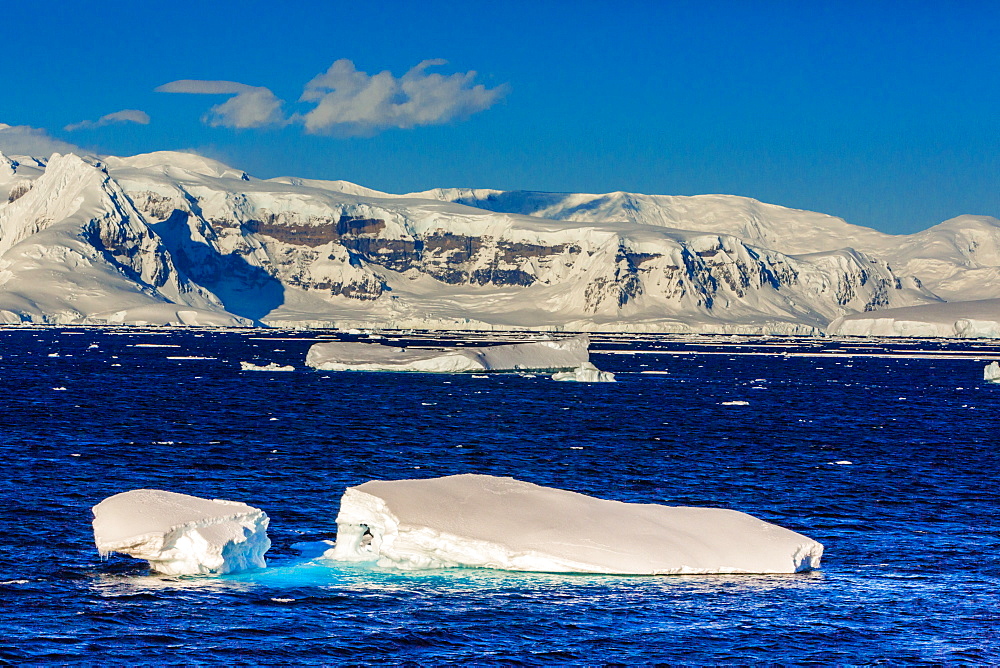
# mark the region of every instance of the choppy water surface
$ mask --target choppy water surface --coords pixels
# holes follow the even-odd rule
[[[463,661],[604,663],[837,662],[911,661],[993,663],[1000,661],[1000,554],[997,422],[1000,388],[982,382],[982,367],[1000,351],[988,345],[918,342],[893,346],[891,358],[865,343],[652,339],[595,341],[595,364],[618,375],[619,383],[586,385],[535,378],[315,372],[301,366],[314,334],[244,332],[0,329],[0,426],[2,529],[0,548],[0,659],[16,662],[338,663]],[[822,571],[792,576],[610,577],[518,574],[471,570],[401,573],[313,560],[295,546],[333,538],[339,498],[344,487],[373,479],[428,477],[465,472],[499,474],[622,501],[728,507],[751,513],[821,540],[827,548]],[[224,577],[159,577],[125,556],[101,562],[93,546],[90,508],[108,495],[142,486],[247,502],[271,516],[269,569]],[[239,361],[293,363],[294,373],[240,372]]]

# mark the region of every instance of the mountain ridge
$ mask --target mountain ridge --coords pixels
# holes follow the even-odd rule
[[[0,319],[5,322],[49,322],[303,326],[793,333],[821,333],[836,319],[874,311],[942,302],[933,285],[950,286],[949,301],[964,290],[983,299],[982,277],[1000,275],[1000,221],[987,217],[960,217],[913,235],[888,235],[829,216],[726,195],[671,196],[612,193],[602,195],[513,192],[479,189],[441,189],[394,196],[343,181],[322,181],[284,177],[261,180],[219,162],[188,153],[159,152],[124,158],[59,156],[11,167],[21,159],[0,157],[0,187],[8,192],[8,201],[0,200]],[[907,270],[932,267],[923,277]]]

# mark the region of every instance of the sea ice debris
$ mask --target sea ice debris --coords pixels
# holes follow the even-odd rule
[[[823,545],[803,535],[734,510],[641,504],[604,500],[572,492],[494,476],[469,474],[422,480],[373,481],[347,488],[342,498],[335,546],[324,555],[333,560],[377,562],[379,566],[406,569],[457,567],[478,567],[520,571],[567,572],[624,574],[791,573],[819,568]]]
[[[269,521],[267,515],[261,510],[240,502],[206,499],[162,490],[140,489],[117,494],[104,500],[93,508],[95,544],[102,555],[118,552],[148,561],[153,570],[166,574],[220,574],[266,567],[264,556],[271,544],[266,532]]]

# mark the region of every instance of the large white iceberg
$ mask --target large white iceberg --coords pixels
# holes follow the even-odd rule
[[[346,561],[375,561],[379,566],[406,569],[436,568],[465,566],[524,571],[632,574],[789,573],[819,568],[824,546],[808,537],[734,510],[627,503],[600,499],[507,478],[470,474],[423,480],[371,481],[345,490],[337,519],[338,533],[335,546],[325,554],[327,558]]]
[[[314,344],[308,351],[306,364],[319,370],[336,371],[394,371],[446,373],[516,371],[521,370],[544,371],[566,371],[575,369],[589,361],[589,338],[584,335],[570,338],[481,347],[428,348],[405,348],[358,342],[335,342]]]
[[[984,372],[983,374],[984,380],[993,383],[1000,383],[1000,363],[993,361],[984,368]]]
[[[102,556],[117,552],[147,560],[154,571],[172,575],[191,574],[220,574],[266,567],[264,556],[271,544],[266,532],[269,521],[267,515],[261,510],[240,502],[207,499],[161,490],[140,489],[113,495],[95,506],[93,523],[95,543]]]

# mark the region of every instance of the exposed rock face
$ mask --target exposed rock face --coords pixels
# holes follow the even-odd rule
[[[853,313],[938,301],[917,280],[897,275],[880,257],[840,247],[795,256],[728,232],[689,231],[652,223],[638,213],[626,222],[599,221],[594,208],[578,207],[591,221],[560,221],[474,208],[434,199],[343,193],[341,184],[282,179],[260,182],[210,160],[178,154],[152,154],[94,164],[70,156],[54,158],[32,187],[8,203],[0,202],[0,271],[27,252],[25,244],[71,245],[115,281],[87,307],[78,298],[66,307],[64,320],[99,321],[105,312],[121,312],[122,289],[140,293],[152,304],[207,310],[233,322],[344,324],[354,322],[420,327],[421,323],[589,329],[700,330],[817,331],[835,318]],[[23,319],[44,319],[45,299],[5,297],[4,279],[0,273],[0,309]],[[738,229],[756,225],[759,240],[775,227],[762,208],[741,219]],[[37,237],[49,228],[63,230],[59,239]],[[615,200],[619,208],[641,201]],[[24,306],[28,301],[39,305],[37,313]]]

